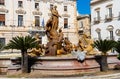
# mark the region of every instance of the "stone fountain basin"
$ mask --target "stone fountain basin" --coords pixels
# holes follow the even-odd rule
[[[46,56],[44,57],[38,57],[36,61],[31,67],[31,72],[29,73],[36,74],[53,75],[70,75],[77,74],[85,72],[85,73],[88,72],[96,72],[100,71],[100,66],[98,62],[96,60],[95,56],[87,56],[85,60],[87,64],[88,65],[84,65],[80,62],[78,62],[77,58],[72,56],[66,57],[68,56],[63,57],[51,56]],[[110,69],[113,69],[116,64],[119,63],[120,63],[120,60],[118,60],[116,55],[111,55],[109,56],[108,57],[108,64]],[[14,74],[22,72],[20,71],[22,70],[17,70],[15,67],[14,69],[12,68],[13,69],[8,68],[8,74]],[[13,72],[15,73],[10,73]]]
[[[57,72],[61,71],[65,71],[72,70],[76,71],[77,70],[83,70],[84,69],[85,70],[94,69],[98,68],[99,70],[99,65],[100,64],[96,63],[96,61],[91,57],[86,58],[86,60],[87,66],[83,65],[81,64],[83,63],[78,62],[78,61],[76,57],[41,57],[37,58],[37,60],[35,64],[30,68],[34,71],[40,70],[38,71],[42,70],[51,71],[57,71],[55,72],[59,71]]]
[[[70,56],[72,57],[55,57],[51,56],[53,57],[41,57],[37,58],[37,60],[35,64],[31,67],[31,73],[34,74],[38,74],[38,73],[46,75],[70,75],[79,74],[85,72],[93,72],[100,71],[99,67],[100,67],[98,63],[96,63],[96,60],[95,62],[94,57],[87,57],[86,59],[86,63],[88,64],[87,66],[83,65],[81,64],[83,63],[78,62],[77,58],[75,57]]]

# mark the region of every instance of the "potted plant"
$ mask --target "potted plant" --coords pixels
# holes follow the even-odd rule
[[[98,49],[98,50],[102,52],[100,56],[98,57],[100,66],[100,70],[103,71],[107,71],[108,69],[107,56],[107,52],[114,47],[115,43],[113,40],[108,40],[104,39],[106,40],[98,40],[94,41],[93,45],[92,46]]]
[[[114,48],[117,52],[118,53],[119,53],[117,57],[120,61],[120,40],[118,41],[117,41]]]
[[[22,55],[21,60],[21,66],[22,64],[21,68],[23,73],[28,73],[29,69],[28,71],[28,57],[27,50],[33,48],[37,47],[38,45],[38,44],[35,38],[32,37],[28,35],[28,36],[23,37],[25,36],[23,36],[19,37],[21,36],[13,37],[11,41],[10,39],[10,41],[5,47],[5,49],[14,49],[21,50],[21,57]]]

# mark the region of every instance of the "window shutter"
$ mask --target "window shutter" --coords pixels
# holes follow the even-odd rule
[[[0,21],[5,21],[5,14],[0,14]]]

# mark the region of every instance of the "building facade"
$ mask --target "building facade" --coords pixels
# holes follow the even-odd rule
[[[41,36],[42,42],[44,44],[48,43],[47,42],[45,34],[41,34],[45,32],[44,31],[45,25],[47,21],[50,17],[51,16],[51,12],[50,10],[55,4],[57,7],[57,9],[61,18],[59,18],[59,28],[63,27],[62,28],[64,35],[64,37],[68,37],[69,40],[74,44],[78,43],[77,42],[77,35],[76,31],[77,26],[76,13],[76,0],[0,0],[0,41],[1,41],[5,44],[7,44],[12,37],[19,36],[23,36],[36,33],[37,32],[39,32]]]
[[[120,36],[120,34],[117,33],[120,33],[120,10],[119,6],[120,4],[120,0],[91,0],[91,34],[92,38],[96,40],[97,39],[105,39],[118,40]]]
[[[77,15],[77,20],[78,32],[79,36],[85,34],[89,36],[91,36],[90,31],[91,33],[90,28],[90,16],[88,15],[79,15],[78,17]]]

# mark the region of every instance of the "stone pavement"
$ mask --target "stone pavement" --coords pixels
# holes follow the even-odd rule
[[[98,76],[88,76],[76,77],[61,77],[57,78],[59,77],[53,78],[37,78],[40,79],[120,79],[120,73],[117,73],[115,74],[104,75]],[[38,79],[36,78],[30,78],[33,79]],[[24,79],[23,77],[22,79]]]
[[[25,77],[19,78],[9,78],[12,79],[120,79],[120,73],[118,73],[114,74],[105,75],[97,76],[89,76],[75,77],[58,77],[44,78],[23,78]],[[3,78],[1,77],[0,79],[10,79],[8,78]]]
[[[57,78],[59,77],[53,78],[37,78],[40,79],[120,79],[120,73],[117,73],[115,74],[104,75],[98,76],[88,76],[76,77],[62,77],[60,78],[61,77]],[[36,78],[31,78],[34,79],[38,79]]]
[[[117,73],[115,74],[104,75],[98,76],[88,76],[76,77],[65,77],[57,78],[59,77],[55,78],[38,78],[41,79],[120,79],[120,73]],[[34,79],[36,78],[31,78]]]

